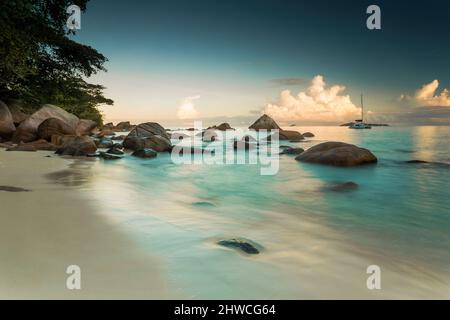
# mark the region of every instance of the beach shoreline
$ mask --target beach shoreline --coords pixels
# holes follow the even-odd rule
[[[71,174],[71,166],[77,161],[87,162],[88,160],[65,159],[44,151],[32,152],[8,152],[0,148],[0,186],[11,187],[17,192],[0,191],[0,271],[0,299],[164,299],[167,295],[167,288],[162,271],[162,261],[144,252],[126,235],[104,217],[97,214],[95,210],[77,189],[84,177]],[[78,265],[81,269],[81,290],[69,290],[66,286],[67,279],[70,275],[65,272],[70,265]]]

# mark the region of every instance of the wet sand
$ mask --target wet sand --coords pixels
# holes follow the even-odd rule
[[[0,148],[0,226],[0,299],[105,299],[109,298],[138,299],[163,299],[169,296],[165,280],[163,262],[140,249],[136,243],[120,231],[103,216],[96,214],[95,210],[77,189],[82,185],[83,179],[89,179],[74,168],[78,165],[89,164],[84,160],[64,159],[53,155],[49,152],[8,152]],[[66,281],[69,276],[65,271],[69,265],[78,265],[81,269],[81,290],[67,290]],[[82,170],[88,174],[89,170]]]

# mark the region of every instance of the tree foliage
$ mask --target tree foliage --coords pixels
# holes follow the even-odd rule
[[[108,59],[92,47],[78,43],[68,37],[75,32],[65,27],[68,16],[66,11],[70,4],[76,4],[85,12],[87,0],[9,0],[0,2],[0,98],[7,101],[19,99],[32,108],[38,108],[41,104],[48,103],[55,104],[80,117],[94,120],[101,124],[101,115],[97,109],[100,104],[113,104],[113,101],[103,96],[104,87],[88,83],[83,80],[100,71],[105,71],[104,64]]]

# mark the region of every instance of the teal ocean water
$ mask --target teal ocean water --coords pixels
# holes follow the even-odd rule
[[[379,159],[378,164],[356,168],[337,168],[296,162],[293,156],[280,156],[279,172],[275,175],[262,176],[258,165],[179,165],[172,163],[168,154],[159,154],[156,159],[146,160],[130,157],[113,162],[95,161],[82,164],[76,169],[90,172],[89,179],[75,187],[84,193],[103,215],[119,226],[146,251],[161,258],[165,268],[165,277],[174,295],[190,298],[285,298],[289,299],[332,298],[450,298],[450,127],[382,127],[369,130],[351,130],[344,127],[297,127],[288,129],[313,132],[316,136],[300,143],[281,143],[306,149],[323,141],[343,141],[370,149]],[[264,247],[260,254],[248,256],[217,245],[217,240],[237,237],[247,238]],[[368,290],[366,284],[368,265],[378,265],[381,269],[381,290]],[[329,185],[350,181],[360,185],[355,191],[339,192],[329,190]],[[404,162],[413,158],[433,162],[426,164],[410,164]]]

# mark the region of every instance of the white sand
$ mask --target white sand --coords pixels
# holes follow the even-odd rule
[[[0,186],[9,186],[30,189],[30,192],[12,192],[0,191],[0,299],[93,299],[119,298],[130,299],[136,298],[165,299],[168,295],[163,273],[162,262],[144,252],[128,237],[97,213],[73,186],[82,181],[84,177],[70,174],[75,160],[64,159],[47,152],[7,152],[0,147]],[[81,290],[67,290],[66,285],[66,268],[70,265],[77,265],[81,267]],[[58,184],[48,177],[67,174],[66,185]]]

